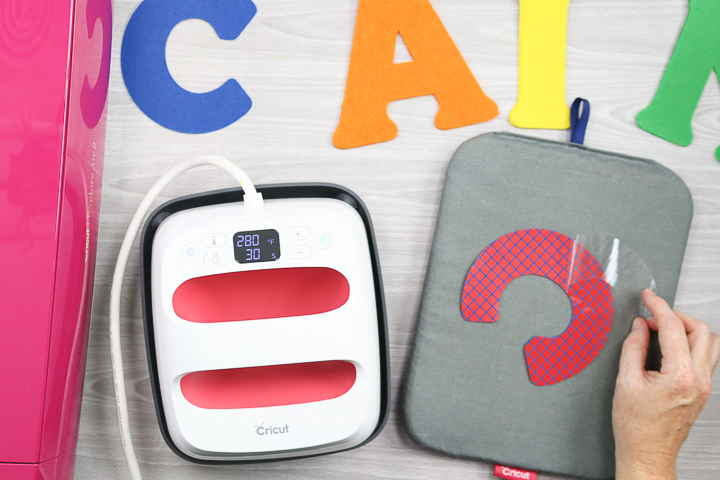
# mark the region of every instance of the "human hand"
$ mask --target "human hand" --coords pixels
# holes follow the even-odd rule
[[[687,437],[693,423],[704,406],[711,392],[711,378],[720,357],[720,336],[711,332],[707,323],[671,309],[665,301],[648,289],[642,295],[645,304],[653,316],[647,322],[641,318],[635,319],[631,333],[624,342],[614,397],[612,418],[616,449],[616,480],[676,479],[675,463],[680,447]],[[649,329],[657,330],[663,357],[660,373],[644,369],[649,343]]]

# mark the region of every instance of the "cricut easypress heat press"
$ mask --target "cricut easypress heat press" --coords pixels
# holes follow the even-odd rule
[[[380,272],[370,218],[360,199],[347,189],[332,185],[305,184],[257,187],[266,200],[259,211],[243,207],[241,188],[175,199],[157,209],[146,222],[141,242],[143,304],[149,367],[158,418],[165,441],[181,457],[201,463],[253,461],[302,457],[349,449],[370,441],[382,429],[388,413],[389,387],[386,322]]]

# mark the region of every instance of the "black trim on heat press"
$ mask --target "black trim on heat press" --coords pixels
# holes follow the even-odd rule
[[[339,185],[318,183],[304,183],[300,184],[282,184],[257,186],[257,191],[262,193],[264,199],[314,198],[330,198],[342,200],[354,207],[359,214],[365,226],[369,246],[375,286],[380,354],[381,380],[381,395],[380,414],[375,430],[365,441],[356,446],[337,451],[305,455],[301,449],[297,455],[279,459],[229,460],[204,460],[193,458],[180,451],[171,438],[169,433],[162,403],[157,367],[153,325],[152,302],[151,254],[155,233],[162,222],[172,214],[185,210],[199,207],[237,202],[242,202],[243,188],[228,189],[185,196],[170,201],[160,206],[148,217],[143,228],[140,243],[141,287],[144,330],[149,372],[154,402],[159,425],[163,437],[170,449],[182,458],[191,462],[210,465],[255,463],[306,458],[350,450],[367,444],[381,432],[387,422],[390,406],[390,368],[386,310],[379,258],[372,224],[368,210],[362,201],[354,192]]]

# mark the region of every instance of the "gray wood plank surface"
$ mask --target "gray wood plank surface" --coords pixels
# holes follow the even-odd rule
[[[200,135],[186,135],[167,130],[147,118],[133,103],[125,87],[120,70],[120,48],[124,29],[140,0],[115,0],[110,103],[94,304],[75,477],[79,479],[128,478],[117,425],[110,362],[107,319],[110,283],[120,243],[134,210],[155,179],[179,161],[201,153],[221,154],[241,165],[256,183],[317,181],[339,183],[357,192],[370,208],[377,236],[387,299],[393,386],[391,419],[379,437],[364,448],[320,458],[243,466],[208,467],[186,463],[170,451],[163,441],[156,422],[147,371],[140,306],[138,258],[135,250],[128,267],[123,298],[122,338],[133,435],[143,474],[149,479],[374,479],[492,479],[491,464],[453,458],[419,448],[406,434],[398,405],[446,164],[461,142],[484,132],[508,131],[567,142],[568,131],[518,130],[506,120],[517,96],[518,5],[516,0],[432,0],[433,5],[485,92],[498,103],[500,115],[490,122],[448,131],[437,130],[433,123],[438,104],[432,96],[392,102],[387,110],[399,129],[398,137],[390,142],[348,150],[337,150],[330,141],[340,116],[358,1],[256,0],[258,13],[236,41],[221,41],[202,20],[181,22],[171,33],[167,48],[168,68],[181,86],[197,93],[217,88],[228,78],[236,78],[253,100],[253,108],[239,121],[221,131]],[[678,147],[638,129],[633,118],[651,101],[687,14],[687,0],[571,0],[569,10],[566,99],[582,96],[592,101],[592,116],[585,143],[595,148],[654,159],[678,173],[688,185],[695,199],[695,215],[675,307],[709,322],[720,333],[720,165],[713,156],[720,141],[720,87],[712,74],[694,118],[695,139],[690,147]],[[720,479],[720,373],[715,375],[716,390],[689,436],[678,461],[680,478],[698,480]],[[161,201],[191,193],[233,186],[232,180],[210,168],[184,175],[166,189]]]

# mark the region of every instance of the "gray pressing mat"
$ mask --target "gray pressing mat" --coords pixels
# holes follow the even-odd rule
[[[692,216],[692,198],[685,184],[674,173],[653,161],[593,150],[582,146],[547,141],[503,133],[490,133],[468,140],[456,151],[448,167],[417,322],[414,344],[404,394],[404,410],[410,435],[421,445],[454,455],[479,459],[522,468],[584,478],[605,479],[614,477],[614,444],[611,421],[612,400],[621,347],[635,317],[645,314],[639,294],[648,286],[673,305]],[[531,381],[525,347],[533,337],[556,337],[572,329],[573,306],[567,290],[545,277],[526,273],[510,282],[500,296],[495,324],[464,320],[461,305],[467,275],[481,252],[506,234],[530,229],[556,232],[585,248],[602,268],[612,292],[612,328],[607,324],[604,347],[580,371],[553,384],[538,385]]]

